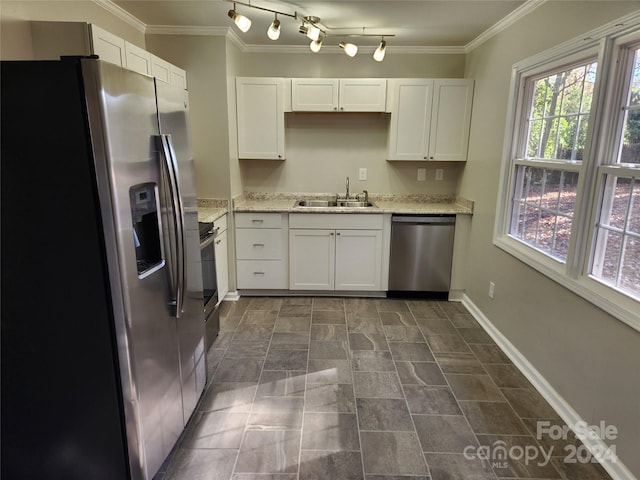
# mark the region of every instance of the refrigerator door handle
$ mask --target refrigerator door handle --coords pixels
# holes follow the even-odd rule
[[[161,162],[161,168],[166,179],[169,191],[173,214],[173,225],[175,229],[176,257],[174,260],[172,269],[172,286],[174,289],[172,305],[175,305],[175,317],[180,318],[183,309],[185,288],[185,250],[184,227],[184,215],[181,194],[180,196],[176,154],[171,140],[171,136],[167,134],[156,135],[157,148],[162,157]]]

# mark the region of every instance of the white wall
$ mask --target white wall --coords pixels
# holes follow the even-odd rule
[[[640,445],[640,334],[497,248],[492,243],[511,68],[514,63],[606,23],[639,8],[639,2],[548,2],[468,55],[465,76],[476,80],[468,163],[462,174],[460,194],[475,201],[466,275],[466,294],[507,338],[586,421],[596,423],[603,421],[621,430],[616,443],[618,456],[636,476],[640,476],[640,457],[637,452]],[[489,281],[496,282],[495,300],[488,298]]]

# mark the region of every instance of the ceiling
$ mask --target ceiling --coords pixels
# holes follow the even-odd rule
[[[280,14],[281,36],[277,41],[270,40],[265,33],[274,18],[273,13],[237,4],[236,11],[252,19],[251,29],[246,34],[238,30],[226,14],[234,5],[226,0],[111,0],[112,3],[144,24],[148,33],[196,33],[223,34],[228,31],[246,48],[308,47],[310,41],[298,31],[303,16],[320,17],[320,26],[331,36],[325,40],[325,45],[340,43],[343,35],[356,34],[350,41],[364,47],[377,45],[384,34],[390,51],[432,50],[437,51],[461,51],[489,36],[496,29],[527,13],[545,0],[333,0],[326,1],[306,0],[241,0],[245,3],[293,15],[297,13],[298,20]]]

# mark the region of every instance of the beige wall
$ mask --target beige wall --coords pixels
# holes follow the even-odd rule
[[[33,53],[31,39],[30,21],[69,21],[93,23],[104,29],[141,47],[145,47],[144,33],[114,16],[94,2],[86,0],[68,1],[15,1],[1,0],[0,5],[0,58],[4,60],[24,60],[33,59]]]
[[[640,362],[640,334],[492,245],[492,233],[494,224],[511,68],[514,63],[581,34],[639,8],[639,2],[588,2],[548,2],[509,28],[470,53],[467,58],[466,76],[475,79],[476,83],[468,162],[461,178],[461,195],[474,200],[475,208],[467,258],[466,293],[481,310],[586,421],[596,423],[602,420],[619,428],[620,434],[615,443],[619,457],[636,476],[640,476],[640,458],[637,453],[640,442],[640,377],[638,373]],[[489,281],[496,282],[495,300],[488,298]]]

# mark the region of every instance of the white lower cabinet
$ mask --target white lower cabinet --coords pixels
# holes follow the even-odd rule
[[[382,215],[304,214],[291,214],[290,218],[289,241],[289,289],[294,290],[329,290],[380,291],[382,284],[382,230],[383,226]]]
[[[226,224],[226,219],[225,217],[224,226],[224,230],[216,236],[214,247],[216,264],[216,277],[218,293],[218,303],[222,301],[229,291],[228,268],[228,246]]]

